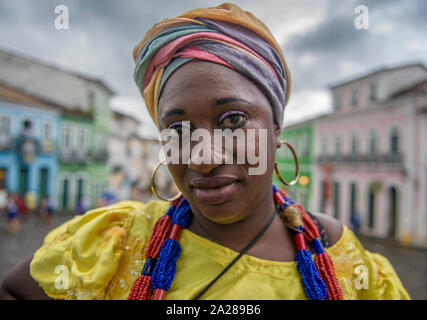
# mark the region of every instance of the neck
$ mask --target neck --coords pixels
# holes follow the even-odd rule
[[[200,236],[208,239],[235,250],[235,251],[239,251],[262,229],[276,209],[275,203],[272,196],[271,190],[269,190],[268,194],[262,197],[260,202],[255,204],[249,212],[244,212],[244,218],[234,223],[228,224],[220,224],[210,220],[207,218],[200,212],[192,208],[193,217],[188,229]]]

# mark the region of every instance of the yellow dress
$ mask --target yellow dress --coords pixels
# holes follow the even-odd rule
[[[50,297],[57,299],[126,299],[133,283],[141,272],[145,261],[144,252],[156,220],[168,210],[169,203],[162,201],[151,201],[146,204],[132,201],[125,201],[117,204],[89,211],[83,215],[75,217],[52,231],[45,237],[43,245],[34,255],[30,268],[30,274]],[[344,226],[343,233],[339,241],[327,249],[333,261],[344,299],[411,299],[388,260],[379,254],[370,252],[364,249],[351,230]],[[201,298],[222,300],[245,299],[257,300],[268,299],[279,299],[283,300],[306,299],[295,262],[283,262],[266,260],[244,254]],[[182,251],[177,263],[177,272],[171,287],[166,294],[165,299],[191,299],[214,278],[236,256],[237,252],[201,237],[188,230],[183,230],[179,241]]]

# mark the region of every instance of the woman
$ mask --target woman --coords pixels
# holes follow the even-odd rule
[[[151,201],[146,204],[128,201],[90,211],[71,220],[48,234],[43,245],[32,258],[13,271],[5,282],[5,287],[13,296],[23,298],[48,297],[59,299],[409,299],[408,295],[387,259],[378,254],[366,251],[351,231],[344,225],[322,214],[311,215],[287,196],[286,192],[272,185],[276,150],[282,146],[280,136],[284,107],[289,97],[290,76],[280,48],[266,27],[252,15],[231,4],[224,4],[214,8],[192,10],[176,18],[163,20],[151,28],[134,50],[135,79],[144,97],[148,109],[159,130],[173,130],[180,138],[201,128],[213,135],[216,129],[247,132],[254,130],[256,137],[245,145],[259,151],[265,146],[266,165],[264,174],[248,174],[255,165],[250,161],[226,163],[226,157],[237,155],[241,146],[233,145],[231,154],[207,144],[211,157],[200,162],[201,153],[192,154],[188,162],[183,160],[183,141],[179,146],[180,162],[168,164],[169,171],[182,194],[169,201]],[[265,133],[265,140],[261,141],[261,132]]]

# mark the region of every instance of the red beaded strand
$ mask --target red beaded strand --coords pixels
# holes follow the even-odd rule
[[[162,245],[173,229],[171,220],[169,216],[165,215],[156,221],[148,244],[145,253],[146,262],[152,263],[158,258],[160,251]],[[128,296],[128,300],[150,300],[153,294],[153,290],[151,282],[151,274],[141,274],[138,278],[134,283]],[[175,207],[182,201],[183,197],[180,197],[175,201],[170,204]],[[149,273],[155,268],[151,265],[148,267],[151,269]]]
[[[324,281],[327,287],[328,291],[327,296],[327,300],[343,300],[342,292],[337,280],[332,260],[329,254],[325,251],[320,254],[316,254],[315,263],[321,277]],[[315,223],[314,222],[305,210],[300,204],[295,203],[295,205],[300,211],[302,215],[305,229],[304,235],[307,241],[310,243],[316,239],[320,239],[320,235]],[[286,197],[286,192],[278,188],[280,194],[284,197]]]

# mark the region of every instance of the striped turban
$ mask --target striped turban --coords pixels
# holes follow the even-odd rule
[[[259,87],[269,100],[273,113],[274,121],[281,129],[284,109],[289,97],[290,87],[290,74],[280,47],[266,26],[249,12],[244,11],[235,5],[226,3],[212,8],[191,10],[175,18],[164,19],[151,28],[133,51],[133,57],[135,62],[134,79],[142,94],[151,117],[158,127],[157,112],[158,103],[162,89],[168,78],[181,66],[194,59],[213,62],[227,67],[245,76]]]

